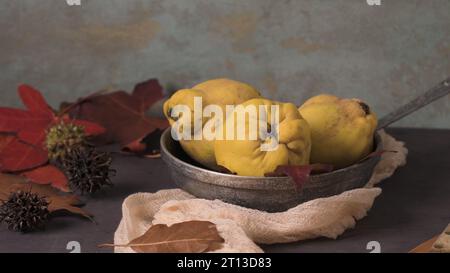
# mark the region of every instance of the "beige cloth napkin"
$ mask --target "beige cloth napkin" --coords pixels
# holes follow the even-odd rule
[[[225,240],[224,247],[214,252],[263,252],[258,243],[267,244],[291,242],[321,237],[336,238],[346,230],[355,226],[356,221],[364,217],[371,208],[376,197],[381,193],[381,189],[373,187],[377,183],[393,174],[396,169],[406,163],[407,150],[402,142],[396,140],[388,134],[381,132],[384,149],[398,153],[384,153],[366,187],[352,190],[330,197],[316,199],[299,205],[284,212],[270,213],[242,207],[226,203],[219,200],[211,200],[199,199],[180,189],[162,190],[155,193],[137,193],[126,198],[122,206],[123,217],[115,233],[114,243],[118,245],[125,244],[146,232],[151,225],[158,224],[165,224],[169,225],[180,222],[192,220],[206,220],[215,223],[220,234]],[[131,248],[116,247],[114,252],[134,252]]]

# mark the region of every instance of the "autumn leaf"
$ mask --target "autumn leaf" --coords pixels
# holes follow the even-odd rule
[[[19,95],[27,110],[0,107],[0,133],[5,133],[12,134],[16,137],[12,140],[0,150],[0,171],[5,172],[17,172],[27,170],[44,165],[48,160],[47,150],[44,144],[46,134],[48,129],[56,124],[63,122],[74,123],[83,127],[87,136],[92,136],[104,133],[105,129],[100,125],[87,121],[71,119],[68,115],[62,116],[57,116],[47,103],[41,93],[32,87],[27,85],[19,85],[18,90]]]
[[[278,166],[276,170],[272,173],[266,174],[265,177],[282,176],[288,176],[292,178],[295,184],[297,189],[301,189],[308,180],[311,174],[317,174],[326,173],[330,172],[334,170],[333,166],[329,164],[312,164],[310,165],[288,165]],[[378,157],[388,152],[396,153],[397,151],[382,150],[380,151],[375,151],[370,153],[359,161],[357,163],[363,162],[369,158]]]
[[[64,211],[82,216],[91,220],[92,220],[92,215],[79,207],[83,204],[77,196],[69,194],[67,195],[63,195],[56,189],[48,185],[43,185],[27,183],[28,184],[16,184],[12,185],[10,189],[13,191],[23,190],[21,191],[30,191],[40,195],[46,197],[50,204],[48,208],[50,212]]]
[[[36,168],[32,170],[21,173],[21,175],[27,178],[34,183],[39,184],[45,185],[49,184],[58,189],[65,192],[69,192],[70,190],[68,184],[68,180],[66,176],[60,169],[55,166],[49,164],[44,166]]]
[[[156,79],[151,79],[144,82],[138,83],[134,88],[132,95],[134,98],[140,101],[140,105],[139,112],[144,112],[156,102],[163,98],[162,87]]]
[[[51,121],[52,120],[48,116],[37,113],[24,110],[9,108],[0,108],[0,132],[10,133],[14,133],[23,130],[33,130],[37,129],[46,128]]]
[[[169,126],[165,119],[155,117],[147,116],[146,112],[150,106],[163,97],[162,88],[156,79],[152,79],[136,85],[132,93],[130,94],[124,91],[119,91],[83,98],[74,104],[64,105],[71,108],[70,115],[74,118],[78,118],[91,121],[100,124],[107,129],[106,133],[95,139],[101,144],[119,143],[126,151],[135,152],[141,152],[148,149],[145,147],[148,143],[143,140],[150,134],[158,130],[164,129]]]
[[[18,171],[27,170],[46,164],[48,161],[48,155],[47,151],[42,148],[25,143],[16,138],[7,145],[0,153],[0,171],[5,172],[13,172]]]
[[[70,119],[69,117],[65,117],[64,120],[78,126],[82,127],[86,136],[95,136],[104,134],[106,130],[105,128],[95,123],[83,120],[79,120],[75,119],[71,120]]]
[[[29,111],[32,112],[41,113],[42,115],[46,115],[50,118],[54,118],[54,113],[52,109],[51,109],[42,95],[39,91],[28,85],[24,84],[23,84],[18,87],[18,91],[22,101]]]
[[[44,185],[34,184],[30,183],[28,179],[24,177],[15,175],[5,174],[0,173],[0,200],[4,200],[8,198],[12,192],[19,191],[30,191],[41,196],[45,197],[49,203],[49,207],[48,208],[50,212],[65,211],[85,217],[92,220],[92,215],[78,207],[83,205],[77,196],[69,194],[61,194],[57,189],[53,188],[49,185]]]
[[[0,134],[0,152],[7,146],[16,138],[14,135],[8,134]]]
[[[159,143],[161,135],[163,131],[158,129],[156,129],[156,130],[146,136],[142,139],[138,139],[130,143],[122,148],[123,151],[133,153],[144,156],[151,157],[155,157],[160,154],[159,153]]]
[[[313,173],[323,173],[330,172],[334,169],[332,165],[324,164],[312,164],[310,165],[286,165],[278,166],[274,172],[265,175],[269,177],[274,176],[287,176],[291,177],[295,184],[297,189],[300,190],[303,186],[309,179],[310,175]]]
[[[170,226],[160,224],[150,227],[148,231],[141,236],[124,245],[104,244],[99,247],[130,247],[135,251],[141,253],[201,253],[220,249],[224,240],[219,234],[217,229],[214,223],[207,221],[188,221],[186,222],[177,223]]]

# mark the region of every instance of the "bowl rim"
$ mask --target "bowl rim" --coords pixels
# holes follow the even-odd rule
[[[187,165],[189,168],[214,175],[219,175],[224,177],[237,178],[251,180],[259,180],[262,178],[270,178],[274,180],[278,180],[282,181],[290,178],[286,176],[271,176],[267,177],[253,176],[243,176],[239,175],[222,173],[197,166],[191,164],[187,162],[180,159],[171,153],[166,146],[165,141],[166,138],[170,137],[172,141],[176,141],[171,136],[171,126],[165,129],[160,138],[160,146],[161,152],[165,155],[169,157],[173,160],[183,165]],[[321,178],[345,172],[359,167],[371,158],[368,158],[363,160],[344,168],[339,169],[331,171],[326,173],[310,175],[312,176],[310,177]],[[378,130],[374,134],[376,148],[373,152],[378,152],[382,150],[382,139],[380,134]]]

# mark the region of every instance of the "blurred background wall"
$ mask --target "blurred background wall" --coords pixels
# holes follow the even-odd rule
[[[40,89],[55,107],[61,100],[72,100],[105,87],[130,90],[135,83],[155,76],[169,91],[179,87],[186,87],[203,80],[216,77],[228,77],[248,82],[259,88],[263,94],[274,99],[300,104],[307,98],[319,92],[326,92],[348,97],[359,97],[367,101],[380,116],[409,100],[450,75],[450,0],[381,0],[381,6],[369,6],[365,0],[112,0],[81,0],[81,6],[68,6],[65,0],[0,0],[0,72],[1,105],[20,106],[15,87],[20,83],[29,83]],[[450,128],[450,95],[396,124],[403,126]]]

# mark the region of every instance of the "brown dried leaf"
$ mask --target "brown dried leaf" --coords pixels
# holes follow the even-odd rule
[[[409,253],[428,253],[430,252],[433,245],[437,240],[439,237],[439,235],[436,235],[436,236],[422,243],[411,250],[410,251]]]
[[[160,224],[152,226],[146,233],[125,245],[121,245],[105,244],[99,247],[130,247],[135,251],[139,253],[200,253],[220,249],[224,240],[219,234],[215,225],[215,224],[208,221],[188,221],[171,225],[171,226]]]
[[[61,192],[54,188],[49,185],[44,185],[34,184],[30,183],[28,179],[24,177],[20,176],[6,174],[0,173],[0,200],[3,200],[9,197],[10,193],[16,191],[20,190],[25,191],[30,191],[39,195],[46,197],[49,203],[49,208],[48,208],[50,212],[62,211],[62,210],[88,218],[92,220],[92,218],[90,214],[78,207],[83,204],[82,203],[77,196],[69,194],[61,194]]]

